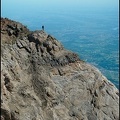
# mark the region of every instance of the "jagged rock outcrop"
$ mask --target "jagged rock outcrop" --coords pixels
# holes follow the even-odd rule
[[[1,21],[1,44],[1,92],[1,119],[4,120],[119,120],[119,92],[117,88],[104,76],[101,73],[98,69],[93,66],[88,64],[80,59],[77,54],[67,50],[62,46],[60,42],[50,35],[41,30],[32,32],[20,23],[6,19],[2,18]]]

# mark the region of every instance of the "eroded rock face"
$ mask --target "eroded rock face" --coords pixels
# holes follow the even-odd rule
[[[31,32],[21,24],[10,20],[2,18],[2,29],[1,34],[2,38],[1,53],[1,88],[2,92],[1,97],[1,119],[6,120],[118,120],[119,118],[119,92],[117,88],[104,76],[101,73],[98,69],[80,60],[78,56],[74,53],[67,50],[62,46],[60,42],[50,35],[41,30],[42,31],[37,31]],[[20,29],[17,35],[11,31],[8,32],[8,29],[13,30]],[[18,27],[13,28],[15,23]],[[12,41],[14,38],[14,42],[8,42],[8,40]]]

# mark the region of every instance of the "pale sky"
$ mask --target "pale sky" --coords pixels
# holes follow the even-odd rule
[[[37,7],[48,8],[53,7],[54,10],[54,7],[59,7],[57,8],[61,7],[65,8],[65,6],[67,10],[68,7],[72,7],[72,8],[76,7],[81,8],[79,7],[84,8],[109,8],[107,9],[117,8],[118,6],[118,4],[119,0],[1,0],[2,4],[2,10],[7,9],[12,9],[16,7],[17,6],[21,6],[22,8],[22,5],[24,9],[24,7],[28,8],[26,7],[30,8],[28,7],[34,8],[35,6]]]
[[[69,11],[76,12],[83,12],[83,14],[86,14],[82,11],[98,11],[96,10],[102,11],[103,14],[106,10],[109,11],[116,11],[118,14],[118,4],[119,0],[1,0],[1,5],[2,9],[1,10],[1,16],[4,17],[10,17],[12,15],[21,14],[26,15],[26,14],[31,12],[32,13],[36,13],[40,11],[49,11],[56,12],[56,11],[60,13],[61,12],[71,12]]]

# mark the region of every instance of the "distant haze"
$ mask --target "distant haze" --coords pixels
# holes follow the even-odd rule
[[[39,9],[44,10],[42,9],[47,10],[73,10],[71,11],[78,10],[91,10],[93,11],[106,9],[109,10],[118,10],[118,2],[120,1],[116,0],[1,0],[2,6],[2,16],[7,16],[7,15],[17,11],[19,15],[20,10],[21,11],[22,11],[26,13],[32,10],[34,11],[35,10]]]

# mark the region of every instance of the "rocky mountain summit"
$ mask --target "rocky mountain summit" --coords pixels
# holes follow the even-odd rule
[[[81,60],[78,55],[72,52],[65,49],[58,40],[56,40],[53,36],[49,35],[43,30],[33,31],[28,30],[27,27],[23,26],[21,23],[10,20],[6,18],[1,18],[1,119],[4,120],[119,120],[119,92],[117,88],[104,76],[101,73],[98,69],[91,65]]]

